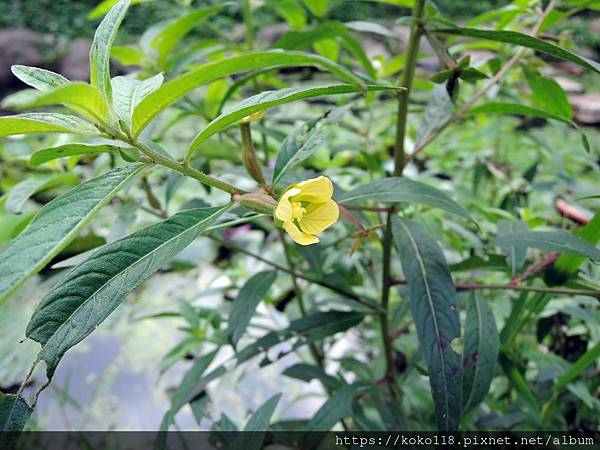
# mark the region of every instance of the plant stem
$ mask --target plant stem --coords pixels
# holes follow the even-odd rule
[[[299,307],[302,317],[306,316],[306,307],[304,302],[303,293],[298,283],[296,275],[297,271],[291,254],[291,250],[286,240],[284,232],[280,229],[278,229],[279,234],[284,251],[285,256],[290,273],[293,288]],[[325,365],[323,356],[313,342],[308,343],[311,354],[320,368],[324,370]]]
[[[600,290],[577,289],[565,288],[555,288],[536,286],[527,286],[507,284],[485,284],[465,282],[457,282],[454,287],[458,290],[468,290],[493,289],[523,291],[537,292],[555,294],[588,296],[600,300]],[[402,279],[392,280],[391,285],[406,284],[406,280]]]
[[[408,108],[411,89],[418,56],[425,0],[415,0],[412,16],[413,20],[410,33],[407,52],[406,65],[401,78],[401,84],[406,90],[399,96],[394,151],[394,176],[401,176],[404,168],[405,150],[405,139],[407,124]],[[392,240],[391,217],[395,213],[395,209],[388,210],[383,240],[383,260],[381,302],[383,311],[379,317],[380,321],[381,335],[386,364],[385,378],[392,396],[397,402],[401,399],[395,384],[395,370],[393,350],[393,345],[389,330],[389,302],[391,286],[391,272]]]
[[[380,315],[380,325],[383,345],[386,363],[386,367],[385,378],[390,388],[392,395],[394,395],[395,374],[392,342],[389,330],[389,300],[391,285],[391,263],[392,243],[391,214],[388,212],[386,226],[384,231],[383,248],[383,267],[381,304],[383,311]]]
[[[253,23],[252,18],[252,14],[250,0],[243,0],[243,17],[246,30],[246,44],[249,50],[252,50],[254,46]]]
[[[352,300],[374,311],[381,311],[381,307],[375,303],[362,298],[358,295],[352,292],[331,284],[326,281],[293,271],[286,267],[271,261],[259,255],[253,253],[244,248],[237,245],[230,241],[210,235],[206,235],[207,237],[232,250],[238,251],[247,255],[257,260],[265,263],[273,267],[286,273],[292,274],[299,278],[309,282],[326,288]]]
[[[180,162],[171,159],[156,152],[149,147],[129,137],[123,136],[118,136],[119,139],[139,149],[153,163],[164,166],[197,180],[204,184],[209,185],[215,188],[226,192],[230,194],[242,194],[246,192],[237,188],[234,186],[197,170],[190,166]]]
[[[396,134],[394,150],[394,158],[395,162],[394,171],[394,176],[401,176],[404,168],[405,150],[405,140],[409,99],[418,56],[421,33],[421,21],[423,17],[425,0],[416,0],[414,5],[412,17],[413,17],[408,45],[405,70],[403,71],[400,85],[408,89],[402,92],[399,97],[396,127]]]
[[[518,50],[502,68],[479,89],[475,93],[467,102],[434,132],[427,137],[419,144],[414,148],[411,154],[404,158],[403,166],[407,165],[428,145],[440,135],[450,125],[463,118],[466,113],[475,103],[481,97],[492,87],[502,79],[515,64],[519,61],[526,51],[525,46]],[[531,35],[537,37],[544,20],[547,16],[554,8],[556,4],[556,0],[551,0],[532,30]]]

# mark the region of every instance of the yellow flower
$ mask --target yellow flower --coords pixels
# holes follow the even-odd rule
[[[281,221],[283,227],[296,243],[303,245],[309,245],[319,242],[319,238],[315,236],[336,222],[339,216],[339,210],[337,204],[332,200],[333,186],[330,180],[322,175],[290,186],[282,195],[275,210],[275,217]]]

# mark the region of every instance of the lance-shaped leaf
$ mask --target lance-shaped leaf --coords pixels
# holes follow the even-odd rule
[[[504,233],[497,236],[491,243],[506,249],[513,246],[536,248],[541,250],[579,255],[584,256],[596,262],[600,262],[600,249],[571,233],[562,231],[520,231],[518,232]]]
[[[85,135],[99,135],[100,131],[90,123],[75,116],[53,113],[29,113],[16,115],[0,117],[0,137],[23,134],[38,133],[69,133]]]
[[[560,114],[516,103],[491,102],[469,109],[466,114],[510,114],[556,120],[568,124],[578,130],[581,134],[582,144],[586,151],[590,152],[590,144],[586,135],[580,127],[574,122]]]
[[[498,359],[499,347],[499,337],[493,313],[487,302],[474,292],[469,300],[465,325],[464,351],[463,358],[463,407],[465,411],[475,406],[481,402],[488,392]]]
[[[131,0],[120,0],[117,4],[113,6],[104,18],[96,30],[92,44],[90,55],[90,75],[91,85],[98,89],[103,96],[110,102],[111,98],[110,71],[110,52],[119,27],[125,16],[131,2]]]
[[[344,386],[335,392],[320,408],[306,426],[308,433],[304,439],[302,448],[317,448],[319,441],[323,439],[324,435],[322,432],[328,431],[337,423],[352,412],[352,405],[356,397],[362,392],[370,388],[368,384],[362,382],[358,382],[353,384]]]
[[[573,111],[566,94],[562,87],[554,79],[540,75],[540,74],[526,68],[525,73],[527,82],[533,94],[534,101],[538,104],[545,110],[558,115],[568,120],[572,119]]]
[[[139,103],[146,97],[156,90],[162,85],[164,78],[162,74],[158,74],[145,80],[139,80],[134,78],[122,76],[114,77],[111,81],[113,92],[113,107],[119,116],[126,124],[130,124],[133,112]]]
[[[253,432],[266,430],[269,425],[278,402],[281,397],[281,394],[275,394],[256,410],[252,415],[243,430]],[[260,445],[257,449],[261,449]]]
[[[223,4],[210,7],[197,9],[173,21],[155,35],[151,43],[153,47],[158,49],[158,66],[163,67],[166,61],[182,38],[187,34],[197,25],[209,17],[220,11],[225,5]]]
[[[32,102],[24,106],[28,108],[32,108],[51,105],[63,105],[71,110],[79,113],[97,122],[106,123],[108,116],[108,107],[106,102],[98,90],[86,83],[82,82],[74,82],[59,87],[54,90],[43,93]]]
[[[408,179],[403,177],[389,177],[373,181],[360,186],[340,196],[337,201],[344,203],[350,203],[368,200],[389,203],[404,202],[425,204],[433,206],[463,217],[472,220],[468,213],[458,204],[451,199],[448,195],[441,191],[426,184]]]
[[[276,68],[310,66],[321,68],[329,72],[341,80],[359,87],[363,86],[361,79],[342,66],[327,59],[319,56],[301,52],[286,52],[279,50],[270,50],[272,51],[251,52],[206,64],[166,83],[142,101],[135,111],[132,120],[132,131],[135,138],[145,128],[152,119],[171,104],[200,86],[225,77],[239,73],[270,68]]]
[[[85,154],[116,153],[122,148],[111,145],[93,145],[74,143],[40,150],[33,153],[30,158],[29,163],[30,167],[36,167],[49,161],[66,157]]]
[[[265,296],[275,281],[277,275],[277,271],[263,271],[254,275],[243,285],[231,306],[229,317],[227,333],[232,344],[235,346],[245,331],[259,303]]]
[[[26,279],[40,270],[75,238],[81,230],[95,215],[105,205],[144,167],[140,165],[132,165],[114,170],[86,182],[61,195],[42,207],[28,227],[0,253],[0,303],[6,300]]]
[[[68,84],[69,80],[59,74],[40,68],[21,65],[13,65],[11,68],[12,73],[24,83],[42,92],[46,92],[51,91],[61,86]]]
[[[237,122],[249,115],[276,106],[304,99],[328,95],[335,95],[362,92],[362,89],[353,85],[338,84],[332,85],[313,87],[302,87],[286,88],[275,91],[266,91],[251,97],[233,106],[212,121],[196,136],[187,152],[186,159],[189,160],[200,144],[211,136]],[[369,91],[392,90],[400,90],[405,88],[392,86],[380,85],[370,85],[366,87]]]
[[[371,61],[358,40],[350,34],[344,23],[334,22],[324,22],[312,30],[300,31],[290,31],[285,33],[273,46],[276,48],[281,48],[289,50],[303,50],[308,49],[323,40],[328,39],[339,41],[341,45],[359,61],[371,78],[376,78],[376,72],[372,65]]]
[[[7,440],[11,438],[10,433],[14,433],[22,431],[32,412],[31,408],[21,396],[4,394],[0,392],[0,448],[4,449],[12,448],[7,445]]]
[[[553,388],[555,394],[557,394],[564,390],[570,383],[583,374],[586,369],[600,358],[600,342],[597,342],[594,346],[590,348],[580,357],[577,360],[557,381]]]
[[[60,360],[66,351],[89,335],[122,301],[128,293],[170,260],[186,247],[207,227],[230,207],[223,207],[195,209],[179,212],[163,222],[152,225],[124,238],[104,246],[81,264],[69,272],[57,287],[49,292],[32,317],[25,335],[43,345],[39,356],[47,363],[47,376],[51,378]]]
[[[527,246],[511,245],[512,246],[503,247],[507,254],[506,262],[511,269],[513,276],[515,275],[522,266],[525,261],[527,253]],[[528,231],[527,223],[523,221],[511,221],[503,220],[498,223],[498,231],[499,235],[508,233]]]
[[[317,379],[326,387],[334,390],[339,388],[344,384],[343,381],[333,376],[327,374],[324,370],[319,367],[303,363],[299,363],[285,369],[282,375],[307,382],[309,382],[314,379]]]
[[[536,421],[539,420],[540,410],[536,397],[531,390],[527,381],[519,369],[509,355],[505,353],[501,353],[499,359],[500,364],[508,380],[520,399],[525,403],[532,416]]]
[[[274,170],[272,185],[277,184],[289,169],[311,156],[326,136],[325,128],[323,127],[337,123],[346,112],[350,109],[351,105],[347,105],[328,112],[323,116],[317,119],[304,124],[287,137],[283,142],[278,152]]]
[[[577,272],[578,268],[585,262],[585,258],[571,254],[562,254],[556,261],[554,265],[551,269],[551,273],[554,277],[554,281],[564,281],[570,276]],[[576,231],[576,234],[581,238],[592,245],[596,245],[600,239],[600,212],[597,212],[591,220],[584,226]]]
[[[72,186],[76,184],[79,178],[75,173],[64,173],[58,174],[47,174],[33,175],[18,183],[13,187],[7,195],[7,199],[5,205],[6,209],[14,214],[20,214],[25,203],[31,196],[46,189],[64,184]]]
[[[549,42],[521,33],[513,31],[487,30],[468,28],[460,28],[452,28],[433,30],[437,33],[441,33],[491,40],[526,47],[557,58],[575,63],[585,68],[593,70],[600,73],[600,64],[590,59],[583,57]]]
[[[214,351],[205,355],[196,360],[193,365],[184,376],[182,380],[179,384],[172,397],[169,409],[162,419],[160,427],[160,431],[167,431],[170,425],[174,423],[175,416],[179,410],[196,397],[194,392],[202,378],[203,374],[213,361],[218,351]],[[159,448],[164,447],[164,440],[161,435],[159,438]]]
[[[242,364],[255,356],[267,351],[277,345],[286,340],[294,337],[298,339],[294,346],[298,346],[323,339],[336,333],[344,331],[360,323],[365,315],[356,312],[332,311],[319,312],[306,316],[291,322],[289,327],[280,331],[274,331],[267,334],[238,352],[237,357],[238,364]]]
[[[415,322],[420,348],[427,364],[439,431],[452,431],[458,428],[462,402],[461,371],[462,365],[461,356],[452,349],[451,344],[454,339],[459,338],[461,332],[456,300],[456,291],[445,258],[438,244],[422,228],[418,223],[410,220],[404,220],[394,216],[392,220],[394,241],[400,255],[403,270],[408,286],[412,314]]]

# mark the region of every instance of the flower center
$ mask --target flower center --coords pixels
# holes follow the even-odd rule
[[[292,219],[298,219],[302,217],[303,217],[306,212],[306,209],[302,206],[301,202],[296,202],[292,201],[291,203],[292,209]]]

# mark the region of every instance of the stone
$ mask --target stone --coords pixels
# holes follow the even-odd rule
[[[43,61],[41,49],[42,43],[42,37],[37,33],[33,31],[25,29],[2,29],[0,33],[0,90],[4,90],[10,87],[16,87],[21,84],[11,71],[11,66],[16,64],[34,66],[41,66]]]
[[[85,81],[89,81],[89,73],[90,69],[89,58],[89,54],[91,46],[91,40],[84,38],[76,38],[71,42],[65,55],[58,64],[58,70],[62,75],[71,80]]]
[[[561,87],[567,94],[581,94],[584,92],[584,88],[583,84],[569,78],[557,76],[553,78]]]
[[[568,97],[570,103],[573,108],[574,116],[575,120],[583,124],[589,125],[600,124],[600,93],[590,93],[592,94],[574,95]]]

